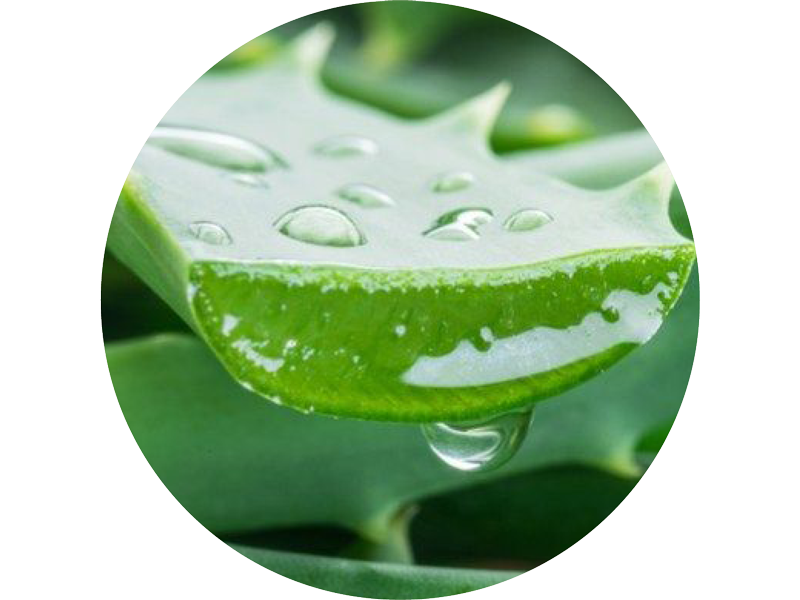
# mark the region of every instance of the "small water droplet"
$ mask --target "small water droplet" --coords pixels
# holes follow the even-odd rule
[[[157,126],[148,139],[148,143],[176,155],[209,165],[239,172],[265,172],[286,164],[278,156],[255,143],[235,136],[206,130],[169,126]]]
[[[252,187],[264,188],[268,188],[269,184],[267,178],[262,174],[246,172],[238,172],[230,175],[230,179],[240,184]]]
[[[505,229],[512,232],[523,232],[533,230],[553,221],[552,216],[545,212],[537,209],[522,209],[509,216],[504,225]]]
[[[601,314],[604,320],[609,323],[613,323],[618,322],[620,318],[620,314],[616,307],[605,307],[601,310]]]
[[[465,208],[448,212],[438,218],[433,227],[423,233],[427,237],[438,240],[453,241],[471,241],[479,239],[478,227],[487,224],[493,220],[493,213],[487,209],[477,208]]]
[[[222,227],[216,223],[203,221],[198,221],[189,225],[189,230],[196,238],[208,244],[215,245],[227,245],[232,243],[232,239],[228,232]]]
[[[438,423],[429,423],[422,426],[423,432],[430,448],[440,460],[452,468],[462,471],[474,471],[495,469],[508,461],[516,452],[525,438],[533,416],[533,408],[507,413],[482,421],[458,424]]]
[[[441,174],[435,178],[431,186],[432,190],[436,192],[452,192],[462,190],[474,184],[475,178],[472,173],[461,171],[454,171]]]
[[[389,195],[374,187],[363,184],[350,184],[345,186],[338,191],[338,195],[342,198],[363,207],[370,208],[389,207],[394,206],[394,202]]]
[[[314,147],[314,151],[321,155],[329,157],[349,157],[356,156],[373,155],[378,152],[378,145],[372,140],[360,136],[342,135],[326,139]]]
[[[406,334],[407,330],[406,326],[402,324],[398,324],[394,329],[395,333],[398,337],[402,337]]]
[[[351,218],[341,211],[330,207],[318,205],[310,205],[291,210],[279,218],[274,225],[280,232],[290,238],[312,244],[337,247],[351,247],[366,244],[366,239]]]

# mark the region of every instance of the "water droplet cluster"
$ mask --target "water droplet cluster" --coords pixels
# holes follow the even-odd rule
[[[286,161],[270,150],[237,136],[183,127],[158,126],[147,142],[173,154],[223,169],[232,181],[245,186],[265,189],[269,188],[268,173],[276,169],[286,167]],[[359,246],[367,243],[367,238],[354,219],[343,210],[320,204],[313,204],[292,209],[276,220],[273,225],[281,234],[304,243],[342,248]],[[431,240],[465,242],[480,240],[480,229],[495,220],[492,211],[487,208],[467,207],[449,211],[438,217],[430,227],[422,232],[423,236]],[[378,144],[369,138],[355,135],[341,135],[325,139],[312,147],[315,153],[325,158],[342,159],[375,155],[379,150]],[[388,193],[372,185],[361,183],[349,183],[338,189],[334,195],[358,207],[367,209],[395,207],[395,201]],[[511,232],[528,232],[539,228],[553,221],[552,215],[538,209],[526,208],[513,213],[503,223],[504,229]],[[449,194],[469,188],[477,181],[473,173],[465,171],[449,171],[438,174],[432,181],[429,188],[436,193]],[[222,225],[207,221],[197,221],[188,227],[195,239],[211,245],[227,245],[234,241]]]

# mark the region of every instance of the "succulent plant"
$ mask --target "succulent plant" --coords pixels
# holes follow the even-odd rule
[[[691,368],[697,322],[697,282],[690,231],[669,171],[645,131],[632,131],[567,145],[595,128],[550,104],[523,115],[537,135],[519,135],[507,123],[499,147],[546,146],[499,156],[495,124],[511,87],[501,82],[482,94],[426,118],[404,119],[329,89],[360,89],[354,70],[339,58],[332,69],[338,84],[323,83],[321,74],[334,32],[322,23],[286,43],[271,35],[230,56],[188,90],[149,137],[122,191],[109,234],[109,250],[164,300],[186,325],[177,325],[143,289],[125,281],[124,268],[109,258],[104,273],[104,313],[138,298],[152,321],[140,331],[187,330],[183,333],[110,343],[106,352],[118,398],[137,442],[164,484],[195,518],[234,549],[277,572],[321,588],[368,597],[409,598],[439,596],[486,587],[551,558],[585,535],[625,497],[652,460],[675,417]],[[426,446],[418,426],[421,422],[435,451],[438,437],[459,435],[458,423],[509,419],[516,437],[505,437],[514,459],[493,471],[467,474],[445,467]],[[374,6],[375,29],[354,65],[373,64],[376,73],[394,73],[433,45],[429,38],[453,30],[432,16],[422,36],[394,42],[394,55],[375,55],[376,38],[407,30],[379,11],[407,10]],[[529,409],[537,404],[534,435],[524,441]],[[404,113],[427,113],[438,101],[422,102]],[[392,82],[377,85],[389,99]]]

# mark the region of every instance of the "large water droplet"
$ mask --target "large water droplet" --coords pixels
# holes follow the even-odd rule
[[[504,224],[504,228],[509,231],[516,232],[523,232],[533,230],[553,221],[552,216],[545,212],[537,209],[522,209],[509,216]]]
[[[234,171],[255,172],[265,172],[285,164],[277,155],[250,141],[232,135],[197,129],[169,126],[159,126],[150,135],[147,143],[161,148],[171,153],[209,165]]]
[[[203,221],[200,221],[189,224],[189,231],[198,239],[208,244],[215,245],[227,245],[231,243],[232,239],[228,232],[222,227],[216,223]]]
[[[434,179],[431,186],[434,192],[451,192],[465,189],[474,183],[475,178],[472,173],[460,171],[442,173]]]
[[[479,239],[478,227],[493,221],[493,213],[487,209],[479,208],[465,208],[448,212],[438,218],[433,227],[423,233],[427,237],[438,240],[455,241],[470,241]]]
[[[516,452],[525,438],[533,415],[533,408],[526,410],[511,412],[483,421],[458,424],[438,423],[430,423],[422,426],[423,432],[430,448],[440,460],[452,468],[463,471],[474,471],[494,469],[507,462]]]
[[[345,186],[338,191],[338,195],[342,198],[363,207],[371,208],[386,207],[394,206],[394,202],[390,196],[378,189],[368,185],[362,184],[350,184]]]
[[[370,139],[359,136],[345,135],[341,135],[324,140],[315,146],[314,151],[321,155],[331,157],[348,157],[355,156],[372,155],[377,153],[378,147],[376,143]]]
[[[312,244],[339,247],[351,247],[366,244],[366,239],[351,218],[341,211],[330,207],[317,205],[310,205],[291,210],[277,220],[274,225],[283,234],[291,238]]]

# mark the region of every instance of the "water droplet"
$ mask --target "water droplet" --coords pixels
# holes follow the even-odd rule
[[[438,240],[455,241],[471,241],[479,239],[478,227],[487,224],[493,220],[493,213],[487,209],[477,208],[465,208],[449,212],[438,218],[433,227],[423,233],[427,237]]]
[[[545,212],[537,209],[522,209],[509,216],[504,225],[505,229],[512,232],[523,232],[533,230],[553,221],[552,216]]]
[[[533,408],[503,414],[484,421],[457,424],[439,423],[430,423],[422,426],[423,432],[430,448],[440,460],[452,468],[463,471],[474,471],[494,469],[507,462],[518,450],[527,433],[533,414]]]
[[[441,174],[434,179],[431,188],[436,192],[452,192],[464,189],[468,187],[474,183],[475,178],[472,173],[460,171],[454,171]]]
[[[323,141],[316,145],[314,149],[316,153],[329,157],[349,157],[356,156],[373,155],[378,152],[378,146],[373,140],[359,136],[343,135],[330,138]]]
[[[240,184],[252,187],[268,188],[269,184],[267,178],[262,174],[246,172],[238,172],[230,175],[230,179]]]
[[[291,210],[277,220],[274,225],[280,232],[288,237],[311,244],[339,247],[351,247],[366,244],[366,239],[351,218],[341,211],[330,207],[317,205],[310,205]]]
[[[395,333],[398,337],[402,337],[406,334],[407,330],[406,326],[402,324],[398,324],[394,329]]]
[[[198,239],[208,244],[215,245],[227,245],[232,242],[232,238],[226,230],[218,224],[211,222],[199,221],[189,225],[190,232]]]
[[[285,164],[277,155],[252,142],[232,135],[197,129],[168,126],[159,126],[150,135],[147,143],[161,148],[173,154],[194,160],[201,163],[234,171],[262,173]]]
[[[342,198],[363,207],[369,208],[388,207],[394,206],[394,202],[389,195],[371,186],[363,184],[350,184],[345,186],[338,191],[338,195]]]
[[[620,314],[616,307],[605,307],[601,310],[601,314],[604,320],[609,323],[614,323],[620,320]]]

